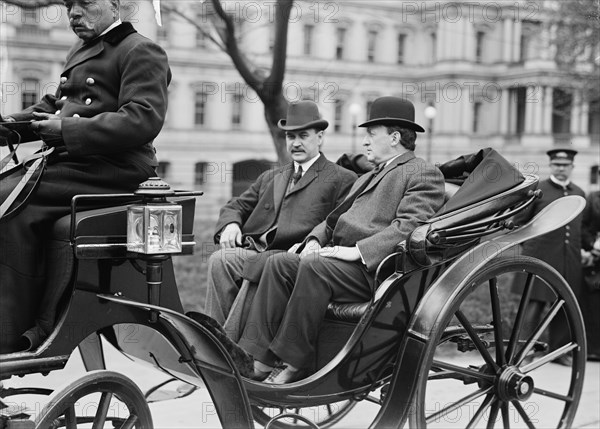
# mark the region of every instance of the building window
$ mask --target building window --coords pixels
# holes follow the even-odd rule
[[[511,132],[517,135],[521,135],[524,133],[525,125],[526,92],[526,87],[517,87],[509,89],[509,96],[511,113],[510,128]]]
[[[312,53],[312,49],[313,37],[314,27],[315,26],[311,25],[306,24],[308,25],[304,25],[304,42],[303,49],[304,55],[311,55]]]
[[[552,115],[552,130],[553,134],[569,134],[571,127],[571,120],[572,100],[573,98],[572,93],[556,88],[553,90]]]
[[[483,51],[483,47],[485,36],[485,32],[479,30],[476,34],[475,58],[476,63],[481,63],[482,61]]]
[[[367,57],[368,62],[374,62],[375,60],[376,48],[377,44],[378,32],[375,30],[369,30],[368,34],[368,38]]]
[[[343,109],[343,101],[338,99],[339,100],[335,100],[334,115],[334,132],[340,132],[342,127]]]
[[[242,121],[242,99],[243,99],[241,94],[234,94],[233,98],[232,109],[231,124],[234,129],[239,129],[241,125]]]
[[[156,171],[158,177],[160,177],[164,179],[166,178],[169,172],[170,168],[170,162],[162,161],[161,160],[158,164]]]
[[[34,79],[26,79],[23,81],[22,100],[22,109],[25,109],[40,101],[39,86],[39,81]]]
[[[473,105],[473,118],[472,129],[473,133],[477,133],[480,131],[479,127],[481,115],[482,102],[475,102]]]
[[[591,141],[597,144],[600,142],[600,99],[593,100],[589,104],[588,117],[588,133],[592,137]]]
[[[197,186],[201,186],[206,184],[207,174],[207,169],[208,163],[206,162],[199,162],[195,164],[195,168],[194,183]]]
[[[400,33],[399,35],[398,33],[398,38],[397,63],[399,64],[403,64],[405,60],[405,52],[406,38],[406,34],[402,33]]]
[[[430,35],[431,51],[431,62],[434,63],[437,61],[437,36],[436,32],[432,32]]]
[[[520,49],[519,53],[520,57],[519,60],[520,62],[524,62],[526,61],[528,57],[528,53],[529,41],[530,39],[528,35],[522,34],[520,40]]]
[[[38,10],[40,9],[22,9],[22,23],[25,25],[29,25],[34,26],[38,25],[39,21],[38,16]]]
[[[346,28],[337,28],[336,31],[336,59],[343,59],[344,55],[344,51],[346,38],[347,30]]]
[[[207,94],[198,90],[195,94],[194,117],[194,124],[201,126],[205,125],[206,116],[206,112]]]
[[[373,103],[373,100],[368,100],[365,107],[366,117],[369,117],[371,108]]]

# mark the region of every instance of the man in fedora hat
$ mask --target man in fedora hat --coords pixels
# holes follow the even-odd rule
[[[285,131],[287,147],[294,162],[277,169],[267,171],[260,175],[253,185],[238,197],[231,200],[221,209],[214,237],[215,243],[220,244],[221,249],[211,255],[208,262],[208,280],[205,286],[205,299],[204,312],[223,325],[244,278],[260,276],[260,254],[269,251],[286,251],[299,242],[344,199],[357,176],[352,172],[331,162],[320,152],[323,142],[324,131],[328,126],[328,122],[321,118],[317,104],[311,101],[303,101],[289,105],[286,118],[279,121],[278,127]]]
[[[577,296],[579,295],[581,279],[581,226],[582,214],[565,226],[552,232],[523,243],[522,250],[523,255],[533,256],[550,264],[565,278]],[[515,216],[514,221],[516,225],[522,225],[526,223],[550,203],[564,196],[577,195],[585,197],[584,191],[569,179],[574,168],[574,158],[578,151],[568,148],[556,148],[548,151],[550,171],[550,178],[539,182],[538,189],[542,190],[542,196],[522,212]],[[540,320],[547,303],[553,302],[555,298],[552,292],[537,279],[532,292],[527,320],[525,322],[527,329],[533,331]],[[552,351],[569,342],[567,322],[562,312],[551,322],[549,343]],[[569,357],[564,357],[557,363],[569,364]]]
[[[322,322],[329,302],[365,302],[371,298],[374,285],[374,273],[382,260],[396,250],[397,245],[408,237],[417,226],[432,216],[442,206],[444,197],[444,179],[439,169],[414,155],[416,132],[424,132],[422,127],[414,122],[414,106],[410,101],[396,97],[381,97],[373,102],[368,121],[360,125],[367,133],[363,141],[368,159],[378,167],[357,179],[345,201],[307,235],[299,255],[276,254],[268,257],[249,315],[245,330],[239,344],[255,357],[255,379],[266,378],[266,383],[281,384],[296,380],[312,367],[311,361]],[[279,360],[284,364],[273,368]]]

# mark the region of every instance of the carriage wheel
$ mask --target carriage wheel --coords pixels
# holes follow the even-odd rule
[[[290,414],[290,416],[273,422],[269,427],[277,429],[291,429],[315,427],[303,421],[306,419],[315,424],[322,429],[330,427],[337,423],[350,412],[357,402],[352,399],[348,400],[324,405],[301,408],[297,407],[285,408],[266,407],[254,405],[251,407],[254,419],[259,425],[264,426],[275,417],[281,414]],[[300,418],[293,417],[298,414]]]
[[[411,427],[499,427],[506,428],[527,427],[532,428],[571,427],[580,400],[586,356],[583,322],[574,296],[565,280],[550,266],[534,258],[521,257],[494,259],[480,271],[470,275],[449,306],[450,311],[440,315],[438,326],[426,351],[410,421]],[[529,322],[532,306],[531,293],[534,287],[544,287],[537,279],[541,279],[554,297],[541,315],[541,321],[535,323]],[[552,348],[548,343],[549,324],[562,320],[566,335]]]
[[[110,421],[113,427],[123,429],[153,429],[151,414],[143,394],[134,382],[128,378],[116,372],[102,370],[89,372],[69,385],[53,394],[36,419],[35,429],[53,429],[63,427],[69,429],[81,427],[103,428],[105,422]]]

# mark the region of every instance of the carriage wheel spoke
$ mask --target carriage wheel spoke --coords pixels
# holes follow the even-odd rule
[[[506,361],[510,363],[512,361],[519,339],[523,326],[530,299],[532,289],[535,278],[534,274],[530,273],[527,278],[522,296],[520,302],[515,322],[506,352]]]
[[[508,402],[503,402],[501,406],[501,412],[503,424],[503,428],[506,429],[510,429],[510,423],[509,406]]]
[[[112,392],[102,392],[100,401],[98,405],[98,409],[95,416],[92,428],[95,429],[103,429],[106,418],[108,414],[110,403],[112,399]]]
[[[483,343],[464,314],[459,310],[454,314],[463,326],[467,332],[474,344],[477,349],[490,368],[493,368],[496,372],[499,367],[493,359]]]
[[[564,300],[557,300],[552,306],[550,310],[546,316],[542,321],[535,331],[527,341],[523,349],[518,354],[516,358],[516,365],[519,366],[523,360],[531,350],[536,342],[542,334],[547,328],[551,322],[556,316],[558,312],[562,307],[565,302]]]
[[[138,420],[138,419],[137,415],[133,414],[131,414],[125,422],[121,425],[119,429],[133,429]]]
[[[464,397],[453,404],[427,417],[426,420],[427,423],[433,422],[446,415],[449,414],[465,405],[466,404],[488,393],[492,390],[491,386],[484,389],[480,389]]]
[[[573,402],[573,398],[572,396],[562,395],[557,393],[551,392],[547,390],[539,388],[535,387],[537,388],[534,388],[533,392],[537,394],[555,399],[569,403]]]
[[[483,416],[485,411],[489,408],[495,395],[491,394],[488,394],[484,400],[475,413],[473,417],[469,422],[467,426],[467,428],[472,428],[476,426]]]
[[[564,355],[577,348],[577,344],[569,343],[565,345],[544,356],[543,357],[528,364],[523,366],[521,370],[524,374],[532,371]]]
[[[503,339],[502,330],[502,319],[497,286],[497,278],[494,277],[489,280],[489,288],[493,319],[495,341],[496,353],[496,360],[499,366],[504,366],[506,362],[505,360]]]
[[[65,429],[76,429],[77,427],[77,420],[75,412],[74,404],[71,404],[65,411],[64,418],[65,416]]]
[[[488,422],[486,429],[493,429],[495,425],[495,422],[498,416],[499,410],[499,402],[497,399],[492,402]]]
[[[492,382],[495,380],[495,375],[485,374],[469,368],[466,368],[445,362],[434,360],[432,366],[433,367],[437,367],[446,370],[450,373],[456,373],[470,378],[474,378],[478,380],[484,380]]]
[[[521,416],[526,424],[530,429],[535,429],[535,427],[533,423],[521,405],[518,401],[512,401],[513,406],[514,406],[517,411]]]

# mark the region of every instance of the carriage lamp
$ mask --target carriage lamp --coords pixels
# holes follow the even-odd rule
[[[168,184],[158,177],[152,177],[140,184],[134,194],[142,197],[142,203],[128,206],[127,219],[127,250],[133,252],[149,255],[154,255],[174,253],[180,253],[182,249],[182,206],[177,204],[168,202],[166,198],[175,194]]]

